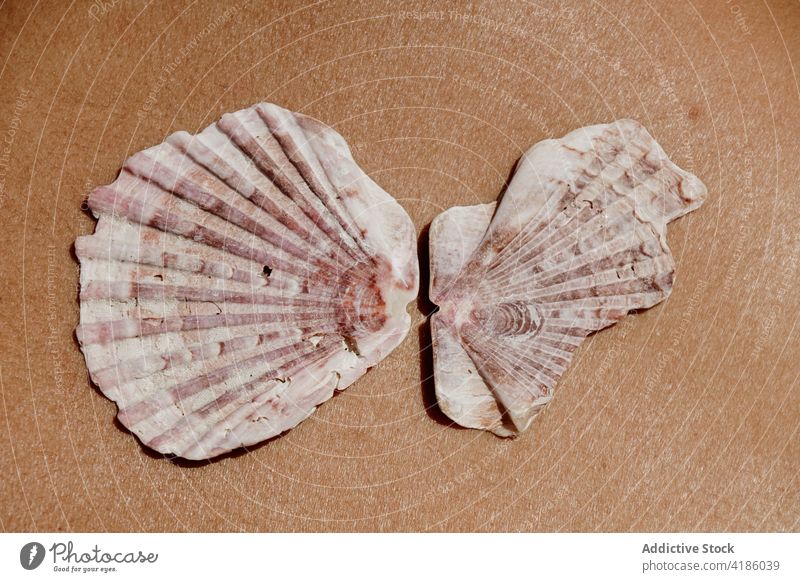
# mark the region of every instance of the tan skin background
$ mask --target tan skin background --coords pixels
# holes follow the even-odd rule
[[[588,530],[799,530],[800,515],[799,287],[800,5],[786,1],[499,2],[438,4],[353,2],[207,4],[105,2],[0,2],[0,144],[2,283],[0,470],[0,525],[3,530]],[[432,399],[425,259],[420,300],[408,306],[414,322],[407,340],[381,364],[286,436],[210,463],[173,462],[149,452],[114,422],[115,406],[90,385],[76,341],[78,266],[71,249],[75,237],[95,227],[80,205],[91,188],[112,181],[125,158],[182,128],[194,132],[220,116],[259,101],[271,101],[321,119],[345,135],[362,167],[406,208],[420,232],[420,253],[427,255],[425,228],[446,207],[495,200],[522,152],[541,139],[560,136],[577,127],[630,116],[644,123],[676,163],[700,176],[710,191],[705,207],[669,226],[669,239],[677,264],[677,282],[669,301],[588,339],[559,385],[555,399],[526,434],[514,441],[447,426]]]

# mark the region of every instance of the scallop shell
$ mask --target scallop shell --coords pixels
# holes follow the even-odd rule
[[[418,283],[415,231],[406,211],[357,166],[343,137],[319,121],[264,103],[225,116],[195,136],[182,131],[128,159],[115,182],[92,191],[87,203],[98,220],[94,235],[77,238],[75,248],[81,264],[80,323],[76,333],[93,382],[119,406],[118,419],[150,449],[189,459],[205,459],[273,437],[297,425],[338,390],[343,390],[385,357],[404,339],[411,322],[405,306],[417,295]]]
[[[524,431],[552,397],[558,379],[567,370],[574,352],[588,334],[614,324],[632,310],[649,308],[668,297],[673,286],[674,264],[666,239],[667,223],[701,206],[707,191],[699,179],[675,166],[648,132],[634,120],[621,121],[579,129],[558,140],[545,140],[525,153],[500,203],[453,208],[437,216],[430,228],[431,300],[440,307],[431,319],[436,393],[440,408],[456,423],[510,437]]]

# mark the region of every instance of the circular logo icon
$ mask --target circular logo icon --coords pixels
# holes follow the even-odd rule
[[[43,545],[37,542],[30,542],[23,546],[20,552],[20,562],[23,568],[27,570],[33,570],[40,566],[44,559],[45,555],[45,549]]]

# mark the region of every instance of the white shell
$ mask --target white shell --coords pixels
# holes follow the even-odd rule
[[[148,448],[189,459],[205,459],[273,437],[301,422],[334,393],[347,387],[401,343],[411,324],[405,305],[417,295],[418,271],[414,226],[401,206],[358,168],[343,137],[319,121],[264,103],[225,116],[195,136],[180,131],[159,145],[131,156],[116,181],[91,193],[88,205],[99,219],[94,234],[76,240],[76,252],[81,264],[81,319],[77,334],[93,382],[120,407],[118,417]]]
[[[616,323],[631,310],[649,308],[670,295],[675,267],[666,239],[666,223],[701,206],[707,191],[699,179],[674,165],[647,131],[634,120],[581,128],[560,139],[540,142],[524,155],[500,203],[453,208],[437,216],[430,228],[431,298],[440,308],[431,319],[434,354],[436,395],[442,411],[461,426],[484,429],[506,437],[527,429],[535,415],[551,400],[556,383],[569,365],[574,352],[588,334]]]

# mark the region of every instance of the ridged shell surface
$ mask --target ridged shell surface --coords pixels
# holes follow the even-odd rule
[[[568,367],[575,351],[587,335],[616,323],[630,311],[650,307],[667,298],[673,286],[674,264],[666,239],[667,223],[701,206],[707,191],[699,179],[675,166],[648,132],[634,120],[621,121],[578,129],[561,139],[541,141],[523,156],[500,203],[453,208],[437,216],[430,228],[431,298],[441,309],[431,318],[436,395],[441,409],[458,424],[510,437],[527,429],[535,415],[551,400],[557,382]]]
[[[406,335],[411,321],[405,306],[417,295],[418,283],[415,231],[406,211],[357,166],[343,137],[320,121],[264,103],[225,116],[195,136],[179,131],[159,145],[131,156],[113,183],[93,190],[87,203],[98,220],[94,235],[81,237],[74,244],[81,264],[80,323],[76,333],[93,382],[119,406],[118,419],[146,445],[163,453],[190,459],[205,459],[276,436],[304,420],[337,390],[343,390],[393,350]]]

